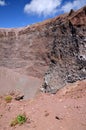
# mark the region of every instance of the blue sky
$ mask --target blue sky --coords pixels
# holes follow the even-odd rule
[[[86,0],[0,0],[0,28],[5,28],[20,27],[25,26],[39,22],[44,20],[50,18],[57,16],[57,15],[65,13],[70,11],[71,8],[76,10],[84,6],[85,4],[86,6]]]

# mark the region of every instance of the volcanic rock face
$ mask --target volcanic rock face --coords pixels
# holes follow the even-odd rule
[[[44,80],[43,91],[54,93],[61,87],[63,87],[66,83],[70,83],[74,82],[78,80],[81,80],[86,78],[86,7],[83,8],[75,12],[73,10],[68,14],[62,15],[53,19],[45,21],[45,22],[25,27],[26,28],[14,29],[0,29],[0,66],[6,67],[27,75],[29,75],[41,78],[45,75]]]
[[[51,63],[49,69],[46,74],[45,77],[45,81],[44,86],[42,90],[46,92],[56,93],[57,90],[63,86],[64,86],[68,83],[72,83],[78,80],[81,80],[86,78],[86,7],[84,7],[84,8],[76,12],[69,13],[69,15],[65,16],[65,18],[60,19],[60,23],[59,25],[58,21],[59,23],[59,19],[57,22],[56,20],[56,25],[54,22],[54,29],[55,29],[53,34],[54,40],[52,45],[51,58]]]
[[[48,51],[46,45],[47,47],[46,40],[47,42],[47,37],[43,38],[44,33],[41,29],[41,32],[34,26],[30,27],[28,27],[20,29],[0,29],[0,66],[3,66],[12,69],[17,69],[15,70],[25,74],[34,76],[39,77],[43,76],[43,74],[47,67],[49,62],[47,56],[46,56]]]

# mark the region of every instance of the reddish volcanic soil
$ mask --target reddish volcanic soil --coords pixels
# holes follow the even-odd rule
[[[79,81],[64,88],[58,91],[56,95],[52,95],[41,93],[39,93],[35,99],[31,99],[27,101],[21,100],[23,101],[16,101],[14,98],[11,103],[6,103],[3,96],[0,99],[0,130],[86,130],[86,89],[86,80],[82,81]],[[23,114],[21,113],[25,113],[27,117],[27,122],[21,125],[16,125],[15,127],[11,127],[10,124],[13,119],[19,114]]]

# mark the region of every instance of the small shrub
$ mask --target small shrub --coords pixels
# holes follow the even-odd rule
[[[11,126],[15,126],[19,123],[18,122],[16,117],[14,120],[13,119],[10,125]]]
[[[21,114],[19,115],[12,121],[10,125],[13,126],[18,125],[16,124],[20,124],[20,125],[26,122],[27,119],[25,114]]]
[[[22,124],[26,122],[26,116],[24,115],[18,115],[17,118],[18,124]]]
[[[9,95],[5,97],[5,101],[8,103],[10,103],[12,100],[12,96]]]

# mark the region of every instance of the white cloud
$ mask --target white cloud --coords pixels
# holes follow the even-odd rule
[[[58,7],[61,5],[61,1],[63,0],[32,0],[30,3],[26,4],[24,8],[24,12],[30,14],[31,13],[36,14],[40,16],[41,15],[47,16],[53,14],[54,14],[58,11],[57,8]]]
[[[61,10],[65,12],[69,12],[71,8],[72,9],[75,9],[76,10],[84,6],[85,4],[86,6],[86,0],[75,0],[72,2],[68,2],[64,5],[62,6]]]
[[[0,0],[0,6],[5,6],[6,4],[7,3],[3,0]]]

